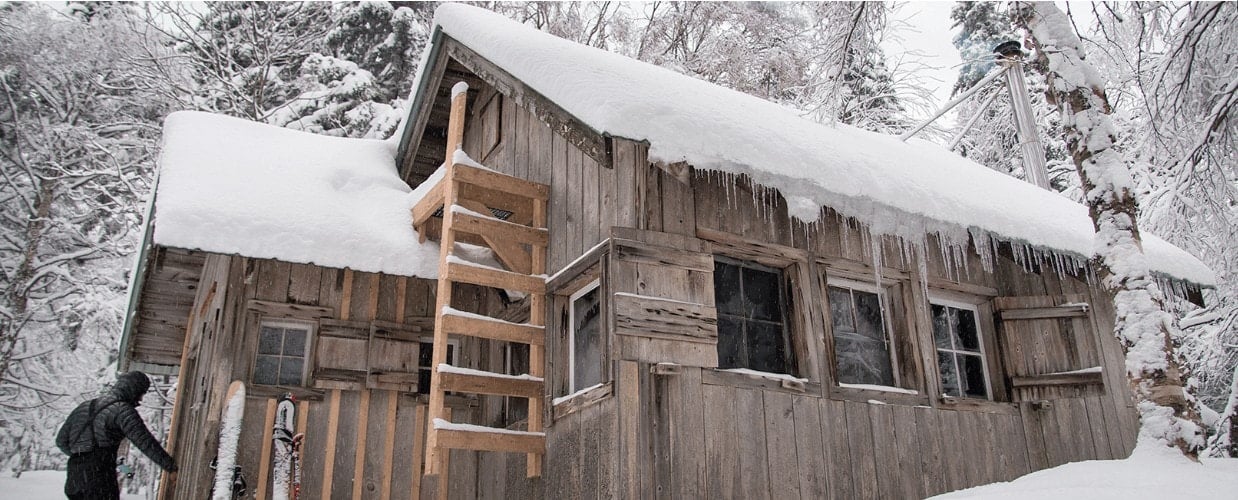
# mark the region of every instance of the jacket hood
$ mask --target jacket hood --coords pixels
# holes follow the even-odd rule
[[[144,373],[136,371],[131,371],[118,376],[111,392],[120,400],[133,403],[139,401],[146,393],[150,385],[149,379]]]

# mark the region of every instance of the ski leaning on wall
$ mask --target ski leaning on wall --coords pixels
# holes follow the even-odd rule
[[[272,434],[274,453],[272,499],[277,500],[290,500],[290,474],[293,468],[295,438],[294,440],[295,398],[288,392],[280,397],[276,410]]]
[[[213,489],[213,500],[232,500],[244,496],[246,492],[246,484],[237,461],[238,444],[241,433],[245,401],[245,384],[240,381],[233,381],[227,390],[220,429],[219,446],[214,466],[216,472]]]

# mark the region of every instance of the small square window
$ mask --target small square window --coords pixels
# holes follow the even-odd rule
[[[433,348],[434,346],[432,337],[425,337],[420,340],[418,355],[418,377],[417,394],[429,394],[431,382],[431,366],[433,362]],[[457,350],[458,343],[454,340],[448,340],[446,364],[455,365],[455,354]]]
[[[723,369],[744,368],[765,372],[790,374],[793,366],[793,358],[786,315],[786,281],[782,270],[751,263],[721,259],[715,259],[714,276],[715,301],[718,317],[718,366]]]
[[[312,324],[290,321],[265,320],[260,323],[257,355],[255,359],[253,375],[253,383],[263,385],[280,385],[297,386],[304,385],[307,347],[313,328]]]
[[[569,363],[570,371],[568,392],[570,393],[602,383],[604,379],[603,351],[600,316],[600,281],[594,281],[570,297],[569,316]]]
[[[985,357],[980,336],[976,310],[973,306],[961,304],[947,304],[934,302],[930,304],[934,339],[942,385],[942,391],[946,396],[990,399],[991,395]]]
[[[874,385],[896,387],[898,383],[897,374],[885,311],[885,291],[871,285],[847,282],[831,282],[827,292],[834,344],[834,354],[837,370],[838,383]]]

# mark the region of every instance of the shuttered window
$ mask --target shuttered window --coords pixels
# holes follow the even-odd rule
[[[714,268],[714,284],[718,323],[718,366],[725,369],[744,368],[765,372],[791,374],[793,363],[787,320],[786,282],[782,270],[747,262],[717,259]]]

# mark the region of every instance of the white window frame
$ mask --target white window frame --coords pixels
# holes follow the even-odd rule
[[[575,372],[576,351],[575,346],[575,309],[574,305],[575,301],[593,290],[600,288],[601,278],[594,280],[583,286],[578,290],[569,296],[568,305],[568,337],[567,341],[568,349],[568,394],[572,394],[584,387],[576,387]],[[604,333],[599,329],[599,334]],[[605,357],[605,351],[601,355]],[[599,300],[603,299],[599,296]]]
[[[984,400],[990,401],[994,400],[994,393],[992,385],[989,364],[990,360],[985,345],[985,332],[980,321],[980,312],[977,304],[954,300],[930,294],[928,300],[930,307],[929,312],[931,325],[931,306],[936,305],[972,311],[975,324],[978,346],[978,352],[964,351],[953,349],[945,349],[944,351],[956,354],[974,355],[979,354],[983,370],[986,393]],[[940,388],[945,397],[959,397],[976,401],[978,398],[965,395],[957,396],[950,396],[944,394],[944,386],[941,380],[940,365],[936,371]],[[944,350],[937,346],[934,337],[932,345],[935,361],[937,352]],[[956,370],[958,369],[956,360]]]
[[[287,329],[291,328],[302,329],[306,330],[306,342],[302,359],[302,367],[300,380],[295,386],[305,386],[307,382],[311,364],[313,360],[314,345],[318,326],[316,322],[284,318],[273,317],[269,318],[260,318],[258,324],[258,342],[261,342],[262,327],[271,327]],[[250,378],[251,382],[257,385],[272,386],[288,385],[278,383],[279,374],[278,367],[276,373],[276,383],[272,384],[259,383],[255,380],[256,374],[256,368],[258,357],[266,354],[259,354],[257,347],[254,352],[252,369]],[[284,355],[281,348],[280,358],[289,357]]]
[[[830,323],[831,347],[830,357],[835,371],[834,384],[841,387],[843,383],[839,381],[837,376],[838,360],[837,345],[834,341],[833,311],[829,303],[828,287],[836,287],[877,294],[882,317],[884,334],[888,355],[890,359],[894,387],[903,387],[897,350],[892,333],[892,320],[890,308],[889,286],[846,278],[836,277],[827,274],[826,283],[827,287],[824,291],[825,307],[829,314],[826,319]]]

